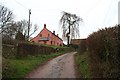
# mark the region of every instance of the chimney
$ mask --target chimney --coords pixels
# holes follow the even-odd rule
[[[44,24],[44,28],[46,28],[46,24]]]
[[[55,31],[53,31],[53,34],[55,34]]]
[[[58,34],[57,35],[58,37]]]

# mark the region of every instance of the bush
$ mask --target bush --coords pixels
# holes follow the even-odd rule
[[[16,39],[19,40],[25,41],[25,37],[19,30],[18,33],[16,35]]]
[[[79,47],[79,45],[71,44],[70,45],[71,47],[75,49],[78,49]]]
[[[60,51],[67,52],[71,52],[76,50],[72,47],[58,47],[57,50],[58,48],[58,52],[62,52]]]
[[[90,78],[89,73],[89,67],[88,63],[89,65],[89,60],[88,53],[86,52],[82,54],[79,53],[75,54],[75,61],[77,68],[78,74],[80,75],[77,75],[83,78]]]
[[[12,45],[14,41],[12,38],[6,35],[3,35],[2,38],[2,44],[8,44]]]
[[[81,41],[79,45],[79,53],[83,53],[87,50],[86,39],[81,39]]]
[[[108,77],[106,78],[110,77],[108,78],[119,77],[120,75],[120,68],[119,70],[120,62],[120,57],[119,48],[120,50],[118,43],[120,43],[119,38],[118,40],[119,31],[118,26],[114,26],[116,27],[102,29],[98,31],[93,33],[94,34],[89,35],[89,37],[87,39],[87,44],[89,52],[90,61],[91,63],[90,62],[91,76],[94,77]]]
[[[34,45],[36,44],[23,43],[19,43],[17,49],[17,57],[22,57],[30,55],[34,55],[43,54],[48,54],[56,52],[55,51],[55,49],[51,47],[44,46]]]
[[[2,54],[4,58],[15,58],[16,57],[17,49],[15,45],[2,44]]]

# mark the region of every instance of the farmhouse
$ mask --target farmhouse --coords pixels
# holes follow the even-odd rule
[[[40,44],[54,45],[59,46],[63,46],[63,40],[57,35],[59,34],[56,35],[54,30],[53,33],[49,30],[46,28],[46,24],[44,24],[44,28],[42,30],[37,36],[30,40],[32,42],[34,42]]]

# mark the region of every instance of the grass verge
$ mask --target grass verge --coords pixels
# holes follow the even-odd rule
[[[48,55],[44,55],[30,56],[18,59],[4,59],[3,62],[3,70],[2,77],[5,78],[22,78],[28,73],[39,66],[41,64],[50,59],[60,55],[64,53],[65,52],[58,52],[60,53],[55,53]]]
[[[75,61],[77,68],[77,70],[82,78],[89,78],[89,74],[88,61],[89,61],[88,58],[87,52],[86,52],[82,54],[79,53],[75,54]]]

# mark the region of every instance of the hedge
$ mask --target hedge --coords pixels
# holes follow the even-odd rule
[[[87,39],[87,43],[89,54],[90,60],[91,64],[90,62],[90,67],[91,77],[100,77],[105,78],[103,77],[108,78],[116,78],[120,77],[120,38],[119,40],[120,34],[120,27],[118,27],[117,25],[114,27],[102,29],[98,31],[93,33],[90,35],[89,36]]]
[[[17,51],[17,47],[14,45],[2,44],[2,56],[5,58],[15,58],[16,56]]]
[[[17,47],[17,57],[21,57],[22,55],[22,57],[30,55],[34,55],[43,54],[47,54],[54,53],[56,50],[54,48],[45,46],[41,46],[33,44],[23,43],[19,43]]]

